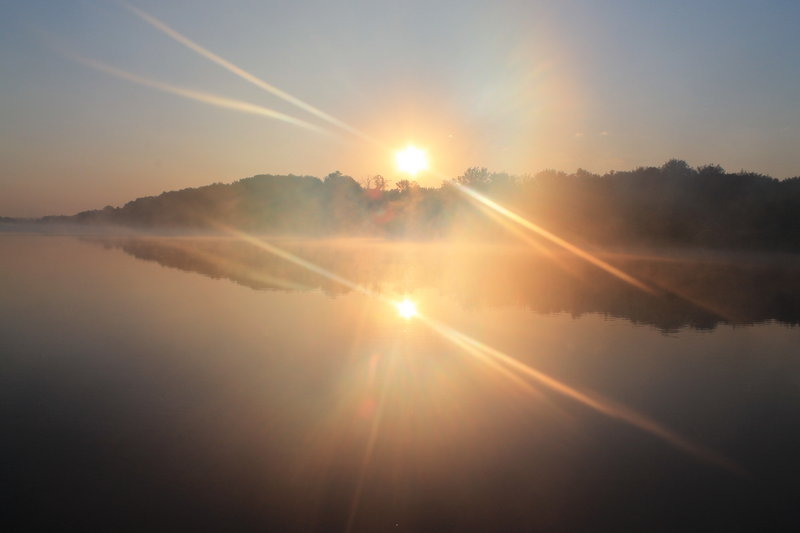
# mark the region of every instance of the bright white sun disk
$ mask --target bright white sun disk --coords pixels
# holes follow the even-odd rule
[[[410,145],[396,154],[396,163],[399,170],[414,176],[419,172],[428,168],[427,153],[422,150]]]
[[[403,318],[408,319],[412,318],[418,314],[416,304],[412,301],[407,298],[395,304],[395,305],[399,315]]]

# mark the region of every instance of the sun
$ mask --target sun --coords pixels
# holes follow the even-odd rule
[[[395,306],[399,315],[403,318],[407,320],[417,316],[418,312],[415,303],[406,297],[404,300],[395,303]]]
[[[402,172],[407,173],[413,176],[419,172],[428,168],[428,164],[427,155],[425,151],[411,145],[408,145],[405,149],[401,150],[396,153],[396,160],[397,168]]]

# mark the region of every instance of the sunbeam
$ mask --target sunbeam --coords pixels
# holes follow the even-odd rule
[[[497,362],[518,374],[511,381],[518,386],[522,386],[532,392],[536,390],[520,381],[519,376],[524,375],[550,390],[580,403],[606,416],[623,421],[662,440],[677,449],[708,463],[741,475],[745,474],[741,467],[711,449],[695,443],[663,425],[633,410],[596,395],[583,392],[529,366],[512,357],[421,313],[416,313],[415,318],[449,341],[455,344],[485,363],[491,360],[494,364],[487,365],[507,376],[507,373],[497,368]],[[387,298],[263,240],[231,228],[219,227],[233,236],[251,243],[258,247],[343,285],[355,291],[380,300],[396,308],[400,303]]]
[[[637,412],[597,395],[585,393],[531,367],[508,355],[443,324],[428,319],[426,323],[448,340],[460,346],[467,345],[473,348],[472,354],[478,353],[490,357],[535,380],[540,384],[561,395],[572,399],[606,416],[623,421],[661,439],[676,448],[703,461],[713,464],[740,475],[745,473],[741,467],[729,459],[710,449],[694,442],[659,423]]]
[[[735,318],[717,305],[702,301],[683,289],[670,284],[665,286],[661,281],[647,278],[648,285],[621,270],[578,248],[574,248],[590,256],[585,257],[574,250],[566,248],[573,253],[630,284],[632,279],[635,287],[643,289],[650,294],[663,296],[670,294],[683,300],[711,314],[734,323]],[[507,210],[503,210],[502,206],[471,189],[460,186],[470,193],[471,197],[477,199],[476,194],[482,198],[477,205],[486,216],[520,240],[527,244],[546,257],[555,262],[564,270],[570,274],[574,274],[565,262],[547,248],[536,241],[523,231],[521,227],[532,229],[521,221],[527,222],[553,237],[559,240],[557,236]],[[657,258],[651,255],[645,256],[633,254],[615,254],[615,256],[631,259],[645,258],[651,261]],[[537,233],[562,246],[566,245],[575,246],[562,239],[558,243],[538,231]],[[617,273],[621,273],[625,277],[620,277]],[[518,216],[522,221],[514,219]],[[613,271],[608,269],[604,265],[610,267]]]
[[[639,280],[577,246],[533,223],[521,216],[513,212],[474,190],[458,183],[453,183],[457,188],[474,200],[502,215],[517,224],[537,234],[551,242],[598,267],[621,280],[647,293],[654,294],[654,290]]]
[[[123,0],[119,0],[120,4],[128,10],[164,34],[198,54],[222,67],[254,85],[295,106],[372,144],[381,145],[378,141],[361,131],[336,118],[314,106],[280,89],[232,63],[198,44],[157,18]]]
[[[185,239],[173,237],[165,238],[142,235],[130,240],[122,239],[122,246],[129,244],[134,245],[139,241],[144,240],[157,243],[158,246],[178,252],[195,261],[200,261],[219,269],[235,270],[252,283],[294,291],[305,291],[311,288],[284,278],[277,277],[256,269],[242,262],[231,260],[225,254],[203,250],[196,246],[189,245]],[[198,238],[193,236],[188,242],[194,241]]]
[[[289,252],[264,240],[253,236],[225,225],[214,223],[214,227],[237,239],[250,243],[260,249],[268,252],[308,270],[357,292],[380,300],[390,305],[395,306],[396,302],[360,285],[338,275],[322,267]]]
[[[278,120],[325,135],[332,135],[330,131],[313,124],[262,106],[213,94],[175,86],[166,83],[136,75],[100,62],[95,60],[72,54],[64,54],[70,58],[86,66],[116,77],[158,90],[225,109],[229,109],[254,115],[259,115]]]

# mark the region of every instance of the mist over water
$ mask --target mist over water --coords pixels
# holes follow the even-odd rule
[[[352,530],[356,531],[485,530],[596,531],[697,529],[739,531],[786,529],[799,524],[793,500],[798,485],[800,432],[794,423],[800,394],[797,348],[800,343],[800,265],[793,256],[665,250],[618,250],[600,257],[654,288],[647,294],[595,267],[555,249],[535,252],[513,245],[274,240],[270,243],[368,290],[365,294],[247,243],[225,238],[116,238],[1,235],[0,240],[0,411],[5,424],[0,449],[6,462],[4,485],[14,488],[4,520],[32,529],[76,526],[112,530]],[[372,294],[413,300],[419,311],[579,390],[604,397],[645,415],[736,464],[737,473],[680,450],[662,439],[545,388],[528,391],[414,319],[406,319]]]
[[[424,243],[350,239],[312,240],[283,239],[280,246],[360,285],[392,294],[435,288],[441,296],[468,308],[522,307],[538,313],[567,313],[575,317],[591,313],[653,325],[666,332],[681,328],[712,329],[719,324],[753,324],[772,320],[789,326],[800,323],[800,259],[791,254],[782,254],[663,249],[628,249],[598,255],[653,289],[648,293],[557,247],[532,249],[523,245],[474,243]],[[249,243],[230,238],[88,237],[83,241],[113,249],[119,249],[134,257],[177,269],[230,280],[255,290],[319,290],[332,295],[352,290]]]

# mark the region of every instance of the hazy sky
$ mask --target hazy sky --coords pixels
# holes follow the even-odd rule
[[[411,143],[426,149],[436,172],[418,178],[430,186],[475,165],[517,173],[582,167],[595,172],[659,164],[675,156],[695,165],[715,162],[730,170],[748,169],[783,178],[800,174],[800,1],[562,1],[488,2],[378,1],[352,2],[131,0],[131,4],[243,70],[330,115],[374,140],[369,142],[259,88],[180,43],[115,1],[5,0],[0,19],[0,216],[39,216],[121,204],[135,197],[265,173],[325,175],[337,169],[358,179],[378,173],[396,181],[393,151]],[[233,100],[283,113],[327,131],[323,133],[264,115],[231,109]],[[225,98],[225,108],[196,100],[199,92]]]

